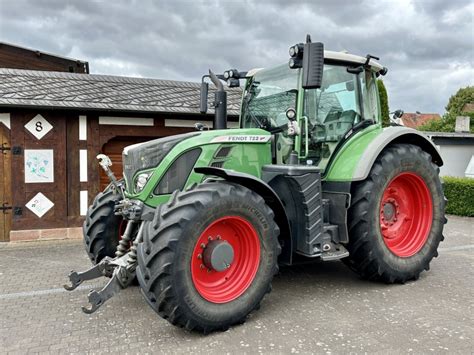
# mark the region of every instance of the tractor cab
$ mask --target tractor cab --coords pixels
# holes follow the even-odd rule
[[[244,89],[240,120],[242,128],[261,128],[276,134],[276,163],[285,164],[289,162],[291,151],[298,152],[298,162],[307,165],[315,165],[324,170],[337,147],[345,139],[347,134],[354,128],[376,125],[380,126],[381,118],[376,79],[381,71],[387,71],[377,63],[366,58],[336,52],[325,51],[320,87],[302,88],[303,68],[292,68],[287,65],[281,65],[273,68],[253,70],[247,73],[247,79]],[[288,121],[295,121],[296,131],[288,131]]]

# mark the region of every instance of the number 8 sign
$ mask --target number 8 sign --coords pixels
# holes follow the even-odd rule
[[[38,114],[26,124],[25,127],[29,132],[39,140],[43,138],[53,127],[44,117],[39,114]]]

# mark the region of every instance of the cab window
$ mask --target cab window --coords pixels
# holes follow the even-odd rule
[[[305,100],[304,115],[308,117],[311,143],[330,142],[335,142],[339,141],[348,129],[361,120],[362,112],[359,103],[358,94],[357,75],[347,72],[347,67],[343,66],[325,65],[324,69],[322,87],[318,89],[305,90]]]

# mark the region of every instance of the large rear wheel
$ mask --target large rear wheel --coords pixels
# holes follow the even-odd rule
[[[201,184],[187,191],[175,193],[168,204],[158,207],[153,221],[147,223],[144,229],[143,241],[138,248],[138,263],[137,276],[145,299],[158,314],[175,325],[204,332],[227,329],[231,325],[243,322],[249,313],[258,307],[265,294],[271,290],[271,280],[278,269],[277,258],[281,250],[278,241],[279,230],[274,220],[274,214],[259,195],[244,187],[221,181]]]
[[[431,160],[431,156],[416,146],[408,144],[396,144],[385,149],[375,162],[367,179],[353,186],[351,207],[349,211],[349,229],[350,239],[348,247],[350,255],[345,261],[350,267],[364,278],[392,283],[397,282],[402,283],[411,279],[416,279],[423,270],[428,270],[432,258],[438,255],[437,250],[439,244],[443,239],[442,230],[446,221],[444,213],[445,200],[439,175],[439,169]]]

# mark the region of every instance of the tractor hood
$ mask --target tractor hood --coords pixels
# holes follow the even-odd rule
[[[258,160],[258,157],[242,157],[257,149],[270,143],[271,136],[270,132],[260,129],[250,128],[248,129],[231,129],[194,132],[157,139],[126,147],[123,151],[123,175],[127,186],[126,191],[129,196],[137,197],[146,193],[150,196],[149,185],[156,185],[161,178],[180,157],[193,150],[200,150],[199,156],[194,164],[198,166],[211,166],[215,161],[216,150],[222,145],[232,146],[232,152],[239,155],[239,159],[246,161]],[[140,178],[146,184],[146,188],[137,189]],[[270,152],[270,148],[265,150]],[[144,201],[147,196],[143,196]]]

